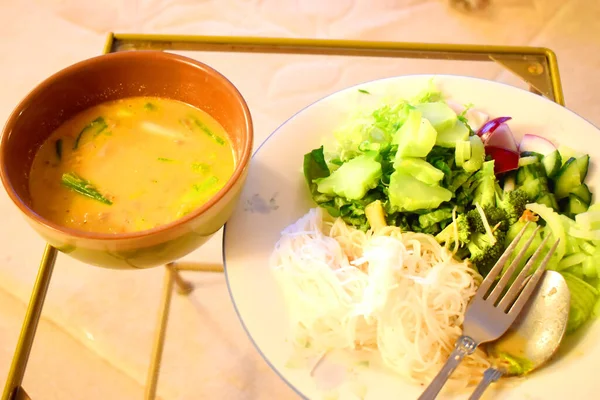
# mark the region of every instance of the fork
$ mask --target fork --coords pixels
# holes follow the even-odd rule
[[[491,292],[486,296],[493,283],[500,274],[525,232],[529,223],[526,224],[506,249],[484,280],[473,297],[466,311],[463,327],[463,332],[455,344],[455,348],[440,371],[422,394],[417,400],[434,400],[446,382],[465,356],[472,354],[481,343],[489,342],[497,339],[505,333],[516,318],[539,283],[548,262],[560,240],[556,241],[528,282],[524,284],[531,268],[540,256],[550,236],[546,236],[538,248],[501,299],[500,297],[512,275],[526,253],[540,228],[537,227],[522,249],[517,255]]]

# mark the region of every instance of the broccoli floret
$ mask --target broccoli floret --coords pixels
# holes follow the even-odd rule
[[[510,227],[510,224],[506,213],[503,209],[490,206],[483,208],[484,213],[489,224],[492,229],[496,227],[500,230],[505,231]],[[487,231],[483,222],[480,214],[477,209],[473,209],[467,212],[467,219],[471,228],[472,232],[486,233]]]
[[[503,253],[505,248],[505,241],[506,233],[498,229],[493,232],[495,240],[492,240],[487,234],[478,232],[471,235],[471,239],[467,246],[470,253],[470,261],[477,269],[481,275],[485,277],[490,271]]]
[[[498,206],[500,208],[506,213],[506,216],[510,225],[515,224],[519,219],[523,213],[526,205],[529,201],[528,196],[523,190],[519,189],[515,189],[504,194],[503,198],[499,201]]]
[[[467,218],[465,214],[459,214],[454,221],[446,226],[435,238],[440,244],[445,243],[450,246],[455,244],[455,226],[458,231],[458,236],[459,246],[463,246],[470,242],[471,230]]]
[[[494,160],[490,161],[487,161],[483,163],[481,170],[476,173],[477,179],[473,201],[481,205],[483,208],[496,206],[496,187],[497,181],[494,172]]]

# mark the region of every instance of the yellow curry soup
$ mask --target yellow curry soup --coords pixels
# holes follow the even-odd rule
[[[203,205],[224,186],[234,172],[234,156],[230,139],[222,126],[206,112],[179,101],[152,97],[133,97],[100,104],[80,113],[59,127],[42,145],[35,156],[30,173],[29,186],[33,209],[43,217],[65,227],[99,233],[121,233],[145,230],[169,223]]]

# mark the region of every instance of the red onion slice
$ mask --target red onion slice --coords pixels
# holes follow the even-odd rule
[[[537,135],[525,134],[519,146],[518,150],[520,153],[527,152],[533,152],[541,154],[545,156],[553,152],[557,149],[553,143],[547,139]]]
[[[519,159],[519,153],[499,147],[491,146],[486,146],[485,149],[486,154],[492,157],[495,161],[494,166],[494,171],[496,175],[504,173],[509,171],[518,169]]]

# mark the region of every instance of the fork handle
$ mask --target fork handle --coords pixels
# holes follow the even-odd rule
[[[451,375],[464,358],[464,357],[473,353],[479,344],[470,337],[462,335],[457,341],[455,348],[440,371],[418,399],[419,400],[431,400],[435,399]]]
[[[493,368],[488,368],[484,373],[484,377],[477,386],[469,398],[469,400],[476,400],[480,399],[483,394],[490,384],[497,381],[503,374],[501,370]]]

